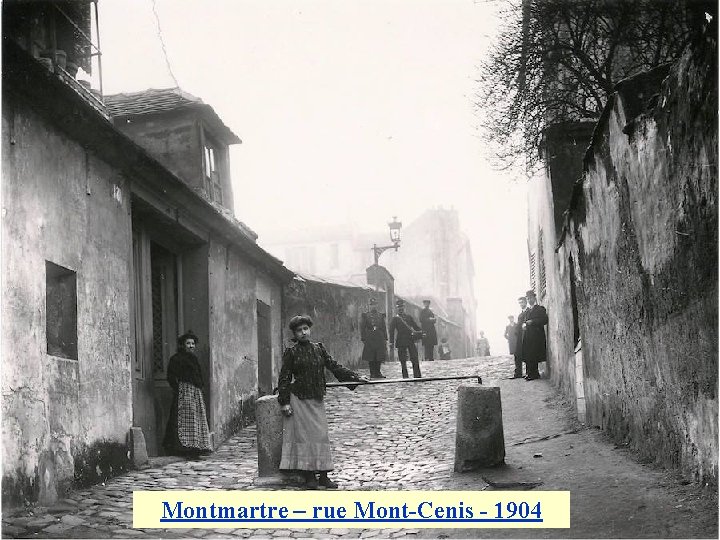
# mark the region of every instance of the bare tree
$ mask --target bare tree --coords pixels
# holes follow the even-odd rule
[[[545,126],[560,122],[597,119],[616,83],[627,77],[679,58],[690,37],[686,6],[680,0],[518,0],[519,4],[509,2],[503,17],[505,24],[488,58],[480,67],[479,87],[476,103],[484,135],[501,167],[516,165],[522,159],[529,168],[537,162],[539,145]]]

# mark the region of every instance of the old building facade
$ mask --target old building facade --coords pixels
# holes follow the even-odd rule
[[[618,85],[597,125],[577,123],[554,126],[546,132],[544,148],[545,170],[530,181],[529,249],[533,286],[549,312],[548,339],[550,377],[565,394],[575,397],[579,419],[609,432],[616,441],[636,449],[643,459],[679,469],[687,478],[716,484],[718,460],[717,249],[717,44],[715,27],[696,39],[679,62],[627,79]]]
[[[283,286],[293,275],[256,243],[256,234],[232,216],[226,145],[238,141],[206,105],[183,94],[183,111],[147,107],[137,116],[119,114],[138,100],[114,100],[109,110],[100,96],[77,82],[58,52],[45,59],[38,51],[59,50],[60,43],[39,43],[52,32],[40,31],[57,20],[77,17],[76,25],[89,18],[91,2],[3,3],[3,27],[26,28],[20,37],[4,31],[2,107],[3,283],[2,318],[3,505],[10,506],[29,500],[51,502],[72,486],[98,481],[127,469],[131,457],[127,436],[132,427],[141,428],[149,455],[159,455],[171,397],[165,374],[168,359],[175,351],[177,335],[190,328],[200,337],[199,355],[203,369],[210,427],[217,445],[252,416],[255,396],[270,392],[278,371],[282,349],[281,299]],[[135,133],[131,130],[150,118],[155,127],[167,121],[166,131]],[[190,142],[178,135],[186,120],[203,132]],[[175,161],[175,140],[189,144],[182,151],[185,161]],[[161,132],[169,135],[161,146],[152,146],[162,138]]]

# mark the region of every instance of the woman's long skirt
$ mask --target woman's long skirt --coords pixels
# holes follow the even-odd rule
[[[290,417],[284,417],[282,455],[280,469],[289,470],[318,471],[329,471],[334,468],[331,453],[326,413],[323,400],[313,399],[301,400],[291,393],[290,402],[293,413]]]
[[[205,406],[202,390],[188,383],[180,382],[178,386],[178,391],[172,404],[163,446],[169,453],[182,453],[206,451],[212,450]]]

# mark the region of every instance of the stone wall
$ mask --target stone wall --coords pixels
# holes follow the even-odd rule
[[[688,52],[669,70],[658,70],[621,83],[604,112],[585,159],[585,177],[574,195],[569,234],[558,257],[565,259],[571,255],[576,263],[579,322],[582,339],[588,422],[607,430],[617,441],[630,443],[647,460],[678,468],[690,478],[717,483],[718,448],[717,189],[717,45],[714,39]]]
[[[2,266],[3,284],[2,307],[2,353],[5,360],[2,373],[3,505],[15,505],[27,500],[52,501],[76,480],[81,483],[103,480],[127,467],[126,433],[132,422],[132,396],[130,357],[130,292],[128,259],[131,245],[129,195],[125,180],[111,167],[58,130],[21,102],[4,93],[2,119],[2,195],[3,205]],[[46,260],[76,274],[76,302],[77,354],[50,355],[47,347]]]
[[[283,329],[288,338],[292,337],[287,327],[288,321],[295,315],[306,314],[313,318],[314,323],[311,340],[322,342],[335,360],[350,368],[368,367],[366,363],[361,363],[362,345],[360,338],[360,314],[367,310],[369,299],[375,296],[379,306],[385,305],[384,292],[375,292],[371,287],[347,286],[325,281],[317,281],[306,278],[298,278],[285,288],[283,297],[284,305]],[[286,347],[290,342],[286,340]]]

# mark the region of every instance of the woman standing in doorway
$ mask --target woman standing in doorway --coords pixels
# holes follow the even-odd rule
[[[173,391],[173,397],[163,445],[168,454],[184,456],[193,459],[197,459],[201,453],[207,453],[212,451],[203,393],[203,378],[198,358],[194,353],[199,339],[191,330],[178,338],[178,352],[170,358],[167,370],[167,379]]]
[[[367,378],[345,368],[332,359],[322,344],[310,342],[310,335],[313,322],[309,316],[294,316],[288,325],[293,334],[294,345],[284,351],[278,386],[279,394],[278,399],[284,417],[282,456],[280,469],[302,471],[305,477],[305,488],[316,489],[319,485],[331,489],[337,488],[338,484],[328,478],[328,473],[333,467],[324,402],[326,380],[324,370],[328,369],[341,381],[368,382]]]

